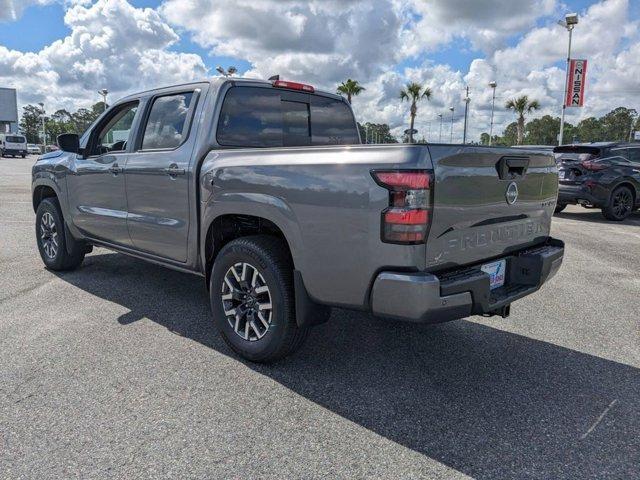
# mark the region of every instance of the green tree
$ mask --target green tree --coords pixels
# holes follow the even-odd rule
[[[490,137],[489,133],[483,132],[480,136],[480,144],[483,145],[489,145],[490,143]]]
[[[430,101],[432,94],[432,90],[428,87],[424,87],[420,84],[415,82],[411,82],[406,85],[406,87],[400,91],[400,97],[401,101],[407,100],[407,101],[411,102],[410,113],[410,124],[409,143],[413,143],[413,134],[415,119],[417,112],[417,103],[424,98]]]
[[[513,110],[518,115],[517,124],[517,144],[520,145],[523,143],[525,126],[525,114],[529,113],[539,108],[539,104],[537,100],[530,100],[526,94],[517,98],[506,101],[505,108],[509,110]]]
[[[517,143],[518,135],[518,131],[517,122],[513,122],[507,126],[503,133],[502,137],[498,140],[497,144],[502,145],[511,146]]]
[[[340,84],[337,88],[337,93],[346,95],[348,103],[351,104],[352,102],[352,97],[360,94],[360,93],[366,89],[360,85],[357,80],[347,79],[346,81]]]
[[[390,128],[388,124],[378,124],[367,122],[363,124],[358,123],[358,127],[362,141],[364,142],[368,140],[371,143],[375,142],[384,143],[398,143],[397,139],[390,133]]]
[[[19,124],[20,130],[25,136],[27,138],[27,142],[32,143],[39,143],[42,129],[42,111],[39,106],[31,105],[24,105],[22,115]]]
[[[600,119],[593,117],[589,117],[579,122],[575,128],[575,135],[580,142],[592,142],[603,141],[605,140],[605,136],[602,123]]]
[[[59,109],[46,121],[46,129],[47,133],[50,137],[52,142],[56,140],[59,135],[65,133],[76,133],[75,126],[72,121],[72,116],[66,109]]]
[[[525,136],[524,143],[531,145],[557,145],[557,141],[560,128],[560,118],[556,117],[551,117],[550,115],[546,115],[540,118],[534,119],[527,123],[525,129]]]
[[[632,123],[637,112],[633,109],[629,109],[622,107],[618,107],[610,112],[600,119],[605,140],[610,141],[628,141],[632,127]]]

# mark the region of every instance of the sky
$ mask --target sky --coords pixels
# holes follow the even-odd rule
[[[400,102],[399,91],[407,82],[416,81],[432,89],[432,99],[418,104],[417,138],[439,141],[442,114],[442,141],[449,141],[453,115],[453,141],[461,141],[466,86],[470,88],[469,137],[473,141],[489,130],[492,96],[489,82],[497,81],[494,134],[516,119],[503,105],[509,99],[524,94],[539,101],[541,109],[532,116],[560,115],[568,34],[556,21],[575,11],[581,18],[575,30],[572,57],[589,59],[585,107],[567,109],[567,121],[575,124],[585,117],[602,115],[619,106],[640,109],[640,0],[366,0],[0,0],[0,87],[17,87],[19,105],[44,102],[47,110],[84,108],[100,100],[97,89],[108,88],[110,101],[140,90],[216,76],[215,66],[236,66],[241,76],[265,78],[278,73],[282,79],[300,81],[331,92],[346,78],[356,79],[366,88],[352,103],[359,122],[388,123],[398,137],[408,124],[409,104]]]

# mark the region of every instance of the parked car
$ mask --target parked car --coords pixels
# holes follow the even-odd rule
[[[350,105],[341,97],[300,83],[221,78],[208,82],[186,84],[132,95],[115,103],[81,138],[70,133],[57,138],[62,151],[46,154],[35,163],[32,172],[33,207],[36,212],[36,243],[45,266],[55,271],[77,268],[94,244],[205,278],[208,287],[214,323],[232,350],[252,361],[273,361],[297,350],[312,325],[326,321],[332,306],[369,311],[375,315],[418,322],[440,322],[478,314],[507,316],[512,302],[539,289],[561,266],[564,244],[548,235],[557,195],[557,172],[553,156],[536,151],[454,145],[362,145]]]
[[[26,138],[21,135],[8,133],[10,134],[0,133],[0,156],[10,156],[14,157],[19,156],[25,158],[27,154],[27,147]]]
[[[559,197],[555,212],[560,212],[569,204],[577,204],[590,208],[599,208],[607,220],[621,221],[628,217],[640,204],[640,144],[634,143],[602,142],[559,146],[554,149],[559,166]]]
[[[39,146],[35,144],[27,144],[27,150],[28,154],[32,154],[39,155],[41,152],[41,150]]]

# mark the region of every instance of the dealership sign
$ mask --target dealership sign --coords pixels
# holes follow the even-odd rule
[[[565,103],[565,107],[582,107],[584,100],[585,85],[587,65],[587,59],[572,59],[569,64],[567,88]]]

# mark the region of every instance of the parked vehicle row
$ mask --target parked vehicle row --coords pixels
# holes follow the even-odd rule
[[[251,361],[273,361],[298,349],[311,326],[327,320],[331,306],[365,310],[375,315],[417,322],[440,322],[478,314],[508,316],[511,303],[538,290],[561,267],[564,243],[549,236],[558,190],[557,170],[553,156],[539,151],[452,145],[362,145],[350,105],[342,97],[294,82],[220,78],[209,82],[188,84],[131,95],[115,103],[81,138],[69,133],[58,138],[63,151],[45,154],[34,164],[32,185],[37,244],[44,264],[53,271],[77,268],[95,244],[206,278],[215,325],[233,350]]]

